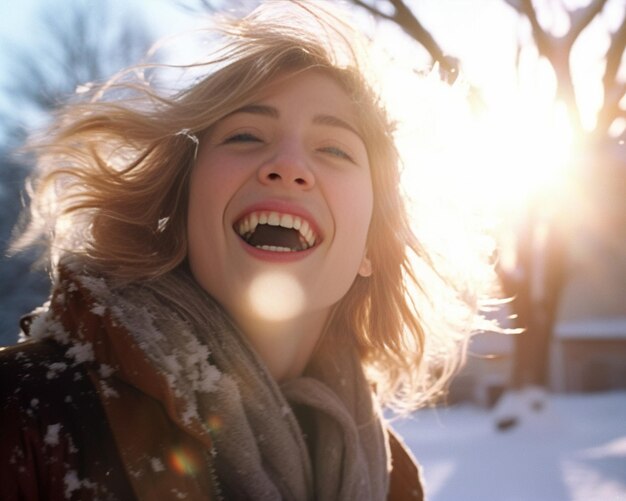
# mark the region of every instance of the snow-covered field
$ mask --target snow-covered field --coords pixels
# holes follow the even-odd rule
[[[411,419],[396,422],[394,426],[403,437],[423,467],[429,501],[626,501],[626,392],[577,395],[550,394],[543,412],[524,412],[518,426],[502,431],[495,429],[493,412],[467,405],[418,411]]]

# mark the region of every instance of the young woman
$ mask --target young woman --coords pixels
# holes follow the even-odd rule
[[[410,229],[399,187],[399,165],[390,122],[362,63],[350,27],[333,14],[307,2],[267,3],[246,18],[220,25],[223,44],[200,68],[205,75],[174,96],[160,94],[146,82],[103,87],[89,99],[67,107],[35,149],[39,162],[32,195],[30,228],[24,239],[46,238],[52,261],[54,281],[50,301],[23,321],[26,342],[0,352],[0,498],[5,499],[408,499],[423,498],[418,469],[380,414],[380,403],[408,409],[440,390],[459,358],[457,350],[437,359],[425,356],[440,299],[472,316],[474,307],[432,269],[431,262]],[[447,332],[453,346],[462,337]]]

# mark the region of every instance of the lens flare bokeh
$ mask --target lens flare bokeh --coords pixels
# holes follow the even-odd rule
[[[250,304],[257,315],[270,321],[281,321],[296,317],[302,311],[305,297],[302,287],[294,277],[288,273],[282,272],[267,272],[256,277],[250,286],[248,295]]]
[[[199,468],[199,462],[193,453],[184,447],[180,447],[172,451],[169,457],[169,465],[175,472],[182,476],[194,476]]]

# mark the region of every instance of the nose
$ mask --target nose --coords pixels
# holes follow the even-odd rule
[[[260,183],[268,185],[275,185],[282,184],[285,188],[296,187],[303,189],[309,189],[313,187],[315,183],[315,178],[313,173],[307,163],[304,153],[298,147],[285,145],[270,159],[261,166],[258,171],[258,176]]]

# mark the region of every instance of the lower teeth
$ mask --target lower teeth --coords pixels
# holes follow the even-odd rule
[[[264,250],[278,252],[296,252],[296,250],[290,248],[278,246],[262,245],[261,246],[257,246],[255,247]]]

